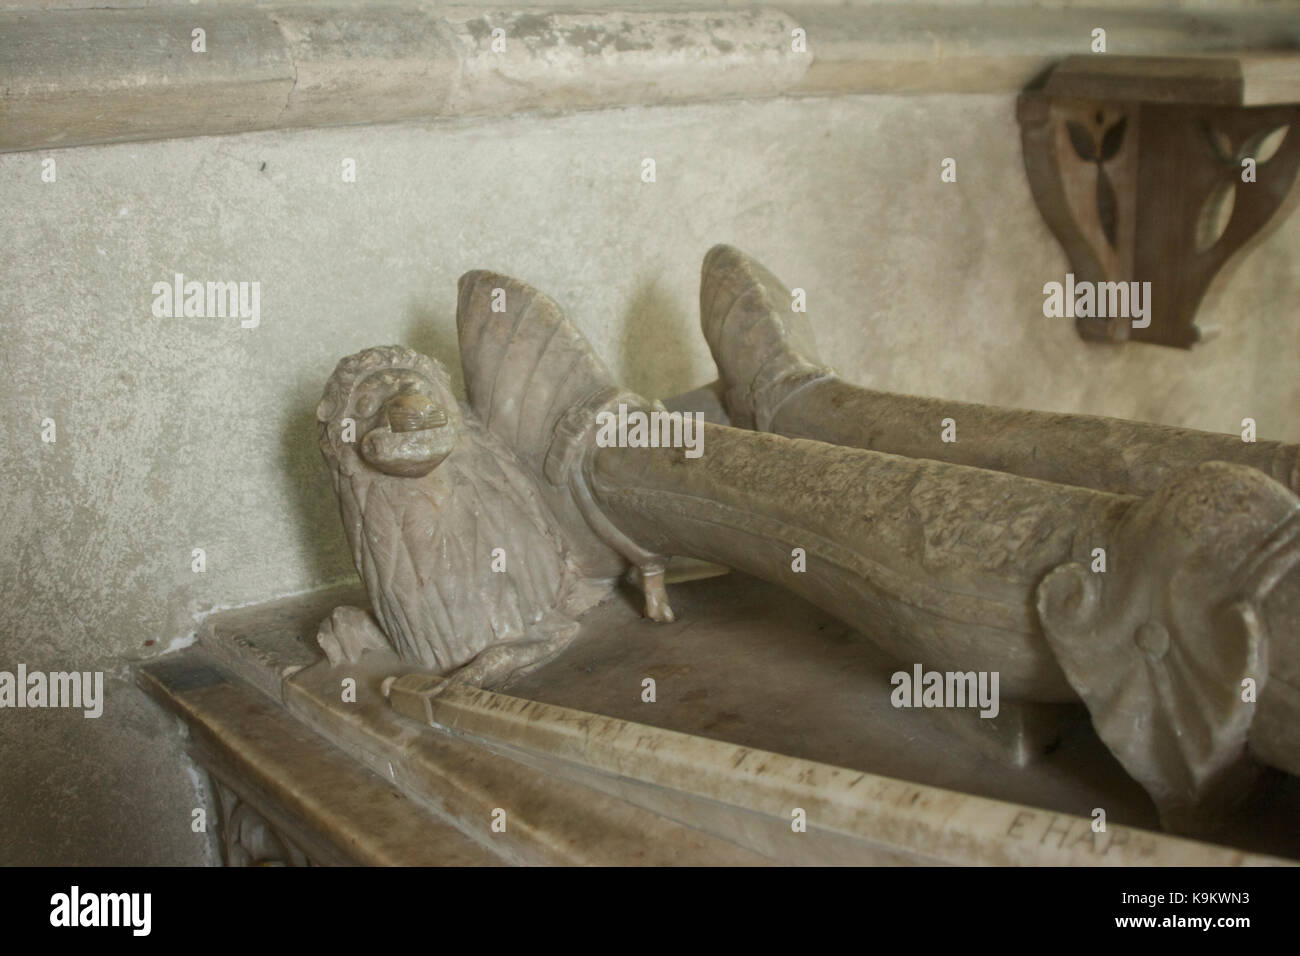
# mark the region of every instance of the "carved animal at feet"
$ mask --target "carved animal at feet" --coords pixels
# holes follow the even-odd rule
[[[318,640],[332,661],[357,660],[367,648],[391,647],[403,661],[474,683],[489,682],[536,666],[557,652],[576,632],[575,615],[600,598],[603,589],[575,567],[552,514],[512,451],[479,424],[472,411],[457,403],[442,364],[409,349],[394,346],[368,349],[341,360],[328,382],[317,410],[319,444],[331,473],[353,559],[371,600],[374,616],[359,608],[338,608],[322,625]]]

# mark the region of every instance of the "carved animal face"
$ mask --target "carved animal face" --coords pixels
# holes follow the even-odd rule
[[[388,368],[371,373],[355,387],[349,403],[349,410],[355,422],[360,454],[367,463],[385,473],[403,477],[420,477],[427,474],[447,457],[456,445],[455,409],[448,409],[448,397],[436,385],[412,369]]]

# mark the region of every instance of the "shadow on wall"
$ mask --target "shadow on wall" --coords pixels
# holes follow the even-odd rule
[[[454,315],[447,316],[429,305],[428,297],[409,300],[406,311],[406,324],[402,344],[439,361],[445,366],[450,377],[453,393],[463,400],[466,396]]]
[[[662,292],[656,280],[649,279],[642,282],[634,293],[623,321],[620,354],[598,356],[611,365],[617,381],[638,392],[652,398],[668,397],[695,387],[700,383],[691,380],[694,339],[704,342],[695,317],[680,310],[671,298]],[[454,394],[463,399],[467,396],[460,358],[455,317],[430,306],[426,296],[411,299],[407,307],[405,332],[400,343],[441,361],[448,369]],[[561,306],[573,320],[568,304],[560,302]],[[593,330],[578,328],[591,338]]]
[[[663,399],[697,387],[701,382],[691,380],[693,364],[693,344],[704,341],[696,317],[680,310],[672,299],[661,291],[656,279],[648,279],[641,283],[634,294],[623,322],[621,352],[613,366],[616,377],[621,383],[645,397]]]
[[[285,483],[285,498],[292,502],[297,517],[290,524],[296,531],[298,552],[302,557],[306,582],[323,587],[349,580],[356,575],[340,519],[337,501],[328,472],[319,450],[315,410],[328,375],[334,370],[332,366],[324,374],[298,369],[294,392],[296,397],[286,415],[280,450],[280,472]]]
[[[5,714],[0,741],[0,763],[6,770],[0,785],[0,866],[186,866],[218,863],[216,811],[206,787],[188,758],[176,718],[161,709],[131,682],[107,673],[103,688],[103,716],[88,720],[76,709],[12,710]],[[206,811],[207,829],[196,833],[192,828],[194,808]]]

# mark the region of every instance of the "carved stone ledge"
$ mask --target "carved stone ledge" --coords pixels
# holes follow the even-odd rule
[[[1248,57],[1115,57],[1103,55],[1069,57],[1051,73],[1041,91],[1023,94],[1018,109],[1027,176],[1041,212],[1068,255],[1075,283],[1150,283],[1146,315],[1076,315],[1077,328],[1084,339],[1109,342],[1136,341],[1187,348],[1212,336],[1214,330],[1196,325],[1196,312],[1213,281],[1283,219],[1296,194],[1293,187],[1300,164],[1300,132],[1291,131],[1300,121],[1300,56],[1280,54]]]
[[[795,94],[1014,93],[1086,38],[1097,24],[1096,10],[1040,9],[997,2],[977,5],[796,3],[789,11],[774,3],[743,9],[714,0],[651,12],[599,1],[587,12],[572,12],[531,0],[514,9],[406,4],[352,4],[315,2],[208,5],[199,17],[190,5],[122,9],[0,10],[0,152],[266,130],[433,120],[445,117],[507,115],[526,110],[602,109]],[[1189,54],[1207,50],[1287,48],[1295,42],[1290,11],[1148,11],[1115,6],[1105,11],[1105,27],[1125,38],[1126,48],[1147,53]],[[191,30],[207,29],[207,53],[191,54]],[[791,49],[794,29],[806,31],[806,54]],[[508,46],[494,50],[494,30],[500,29]]]
[[[212,779],[221,816],[216,828],[227,865],[488,865],[497,858],[296,721],[266,695],[274,685],[268,680],[248,683],[206,654],[192,650],[141,666],[136,678],[142,688],[187,724],[190,756]],[[259,662],[269,676],[283,671],[289,650],[283,628],[285,610],[274,607],[261,617],[256,641],[246,631],[231,640],[233,660],[252,648],[260,652]],[[246,675],[259,665],[250,663],[243,670]]]
[[[419,863],[790,865],[935,863],[1015,865],[1176,864],[1213,865],[1276,864],[1297,851],[1282,835],[1295,794],[1216,845],[1150,831],[1155,815],[1143,793],[1122,774],[1082,721],[1067,728],[1057,749],[1014,775],[923,713],[891,708],[883,658],[827,615],[752,578],[736,574],[677,586],[682,621],[660,626],[641,620],[630,602],[612,600],[588,613],[582,634],[560,658],[495,692],[456,687],[439,694],[389,656],[371,652],[361,664],[331,667],[312,646],[320,609],[348,592],[339,590],[220,614],[196,647],[142,667],[140,683],[190,727],[196,760],[249,806],[232,859],[274,863],[276,841],[290,840],[312,862]],[[1109,832],[1094,835],[1088,813],[1095,805],[1107,809]],[[658,702],[642,701],[641,680],[659,677]],[[791,831],[792,807],[808,812],[808,832]],[[224,643],[223,661],[241,660],[239,678],[212,659]],[[340,700],[340,680],[356,680],[356,702]],[[503,833],[490,827],[496,807],[509,816]],[[311,652],[317,663],[278,677]],[[273,679],[251,679],[259,667]]]

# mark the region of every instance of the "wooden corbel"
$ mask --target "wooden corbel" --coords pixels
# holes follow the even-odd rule
[[[1300,54],[1267,54],[1195,57],[1127,57],[1098,54],[1068,57],[1049,74],[1041,89],[1023,94],[1017,103],[1025,166],[1038,209],[1067,253],[1075,287],[1083,283],[1149,283],[1148,314],[1138,319],[1130,315],[1076,315],[1077,330],[1084,339],[1112,342],[1130,340],[1186,348],[1211,336],[1213,329],[1197,327],[1196,312],[1207,290],[1228,264],[1283,220],[1300,191],[1294,189],[1300,153]]]

